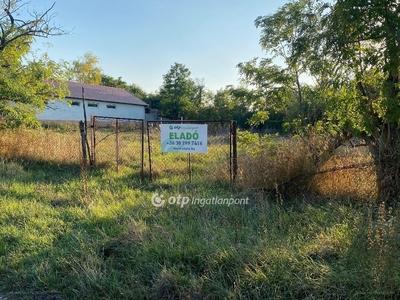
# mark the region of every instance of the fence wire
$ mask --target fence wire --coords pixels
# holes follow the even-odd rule
[[[235,143],[236,135],[236,123],[229,121],[218,122],[184,121],[147,121],[147,154],[146,156],[150,181],[167,182],[169,183],[185,181],[198,182],[211,182],[215,181],[222,182],[232,182],[236,173],[236,147]],[[176,123],[193,124],[208,124],[207,153],[170,153],[162,152],[161,145],[161,124],[178,124]]]
[[[42,129],[27,129],[23,128],[17,129],[6,129],[1,131],[0,138],[0,158],[19,159],[29,161],[42,161],[60,164],[79,164],[82,156],[81,151],[81,141],[79,131],[79,125],[75,122],[64,123],[60,124],[44,124]]]
[[[139,171],[143,178],[144,147],[143,128],[144,121],[137,119],[118,118],[102,117],[96,116],[92,117],[91,126],[91,160],[96,165],[103,165],[114,166],[117,172],[121,166],[130,167]]]
[[[82,161],[83,152],[83,144],[89,146],[86,152],[90,155],[90,160],[94,165],[115,168],[116,172],[123,168],[130,168],[140,176],[142,180],[147,178],[151,181],[169,184],[178,184],[184,181],[202,183],[223,182],[230,183],[235,180],[237,167],[236,138],[236,123],[232,121],[219,122],[161,121],[150,121],[146,123],[140,119],[126,119],[95,116],[88,124],[87,142],[81,139],[81,133],[77,122],[54,124],[42,130],[31,130],[27,129],[13,130],[4,130],[0,138],[0,155],[4,158],[18,158],[26,160],[36,160],[49,161],[57,163],[78,164]],[[183,123],[188,124],[207,124],[207,153],[166,153],[161,150],[161,127],[162,123],[167,124]]]

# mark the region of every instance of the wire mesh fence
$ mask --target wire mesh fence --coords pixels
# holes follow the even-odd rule
[[[0,139],[0,157],[7,159],[19,159],[29,161],[42,161],[60,164],[79,164],[82,156],[81,151],[81,140],[79,132],[79,125],[75,122],[59,124],[44,124],[42,129],[29,129],[25,128],[13,129],[7,129],[1,130]]]
[[[144,161],[144,121],[141,119],[115,118],[108,117],[94,116],[91,121],[91,134],[90,138],[91,142],[91,151],[90,151],[92,163],[96,165],[106,165],[115,167],[117,173],[120,167],[121,166],[127,166],[139,171],[139,173],[143,179]]]
[[[155,182],[171,184],[183,182],[196,182],[200,183],[221,182],[231,183],[235,180],[237,167],[236,138],[236,123],[232,121],[219,122],[191,121],[149,121],[145,123],[143,119],[126,119],[95,116],[87,125],[86,140],[82,139],[82,129],[77,122],[51,126],[41,129],[4,130],[0,136],[0,157],[5,158],[16,158],[47,161],[58,163],[79,164],[83,161],[83,148],[86,144],[90,162],[98,167],[110,167],[117,171],[126,168],[133,170],[142,179],[148,179]],[[207,124],[207,153],[170,153],[162,150],[161,143],[161,124]]]
[[[236,143],[236,123],[233,121],[212,122],[208,121],[147,121],[147,151],[148,167],[149,177],[151,181],[166,182],[170,183],[175,182],[187,181],[194,182],[211,182],[215,181],[222,182],[232,182],[236,175],[237,164]],[[163,152],[161,144],[161,124],[207,124],[207,153],[191,153]]]

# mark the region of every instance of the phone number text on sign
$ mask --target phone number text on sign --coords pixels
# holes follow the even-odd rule
[[[162,152],[169,152],[192,153],[207,153],[207,124],[161,124],[161,148]]]

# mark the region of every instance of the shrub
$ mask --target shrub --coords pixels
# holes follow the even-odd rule
[[[366,147],[341,146],[336,149],[336,144],[324,137],[311,134],[305,137],[295,137],[285,138],[274,135],[259,136],[248,132],[239,132],[238,137],[239,158],[238,181],[239,186],[258,188],[270,191],[276,191],[280,193],[303,193],[334,197],[346,197],[375,200],[377,188],[375,171],[372,165],[372,158]]]

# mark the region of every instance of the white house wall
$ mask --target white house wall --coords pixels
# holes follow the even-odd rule
[[[115,103],[85,100],[87,120],[92,116],[118,117],[124,118],[145,119],[145,108],[144,106]],[[71,102],[78,102],[80,106],[74,105],[68,105],[67,102],[56,101],[48,104],[48,107],[41,113],[37,115],[38,120],[65,121],[78,121],[84,119],[83,106],[82,100],[76,99],[70,99]],[[90,107],[89,104],[97,104],[97,107]],[[115,106],[115,108],[108,108],[107,105]]]

